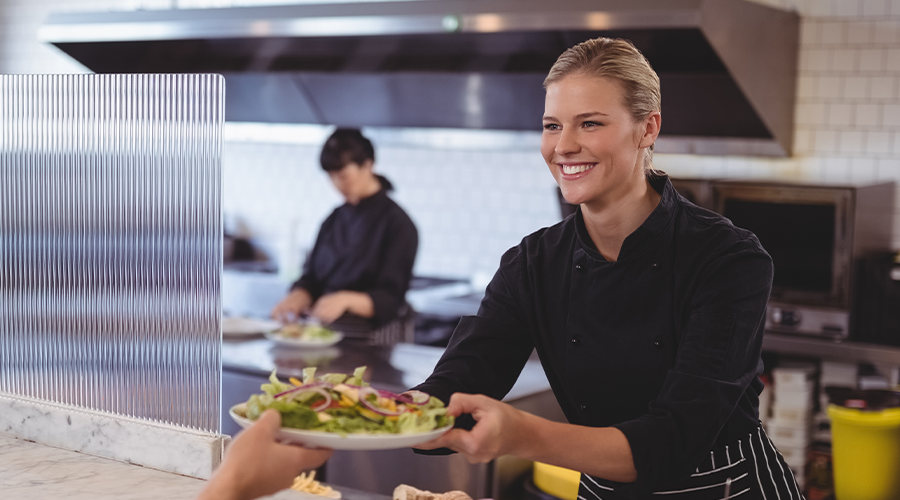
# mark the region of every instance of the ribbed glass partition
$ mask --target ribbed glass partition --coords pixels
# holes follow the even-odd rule
[[[221,373],[219,311],[222,230],[220,214],[222,129],[224,109],[224,80],[218,75],[0,75],[0,380],[1,392],[212,432],[219,431]]]

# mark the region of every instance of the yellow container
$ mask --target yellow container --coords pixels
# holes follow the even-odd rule
[[[577,500],[580,481],[580,472],[539,462],[535,462],[533,468],[533,479],[536,487],[546,493],[554,496],[563,500]]]
[[[900,408],[891,408],[879,411],[866,411],[833,405],[829,405],[828,414],[831,420],[833,472],[836,500],[893,500],[900,499]]]

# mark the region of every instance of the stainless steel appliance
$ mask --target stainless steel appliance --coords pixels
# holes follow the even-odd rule
[[[895,184],[891,183],[863,186],[841,185],[808,185],[780,182],[732,181],[713,181],[712,186],[714,210],[728,218],[737,226],[752,230],[773,259],[775,276],[767,313],[766,329],[771,331],[841,339],[849,337],[855,260],[870,253],[889,251],[892,241]]]
[[[327,1],[297,5],[114,12],[71,12],[50,14],[38,35],[98,73],[207,72],[224,73],[227,84],[226,120],[235,121],[334,124],[373,127],[438,127],[539,131],[543,109],[543,78],[560,53],[576,43],[599,36],[627,37],[645,54],[660,76],[664,93],[664,126],[656,148],[658,152],[787,156],[792,150],[799,32],[798,14],[746,0],[425,0],[373,2]]]
[[[870,256],[859,260],[856,269],[854,306],[851,312],[851,338],[855,341],[877,344],[900,346],[900,252]]]

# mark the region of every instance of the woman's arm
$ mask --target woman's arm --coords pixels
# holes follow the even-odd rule
[[[295,321],[303,313],[307,311],[312,303],[312,296],[305,288],[293,288],[273,309],[270,316],[283,323],[289,323]]]
[[[466,413],[471,414],[477,423],[471,430],[453,429],[434,441],[416,447],[423,449],[449,448],[464,455],[470,463],[484,463],[504,455],[510,455],[532,461],[538,461],[583,472],[590,475],[624,483],[636,481],[637,475],[629,444],[623,433],[617,429],[609,427],[595,428],[555,422],[516,409],[505,403],[480,395],[457,393],[451,397],[447,412],[455,416]]]
[[[350,313],[365,318],[373,318],[375,311],[374,303],[369,293],[343,290],[336,292],[324,295],[317,300],[311,312],[311,314],[325,323],[330,323],[338,319],[345,313]]]

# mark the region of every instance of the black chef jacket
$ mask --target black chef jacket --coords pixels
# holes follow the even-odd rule
[[[291,287],[306,289],[315,300],[327,293],[345,290],[364,292],[370,296],[374,305],[373,327],[377,328],[395,319],[405,301],[405,295],[409,287],[418,244],[417,228],[407,214],[386,194],[391,187],[387,179],[379,176],[382,188],[379,192],[362,200],[356,205],[346,203],[335,209],[323,223],[312,251],[305,263],[303,274]]]
[[[771,259],[751,232],[736,227],[719,215],[693,205],[676,193],[666,175],[653,171],[647,176],[653,188],[661,194],[661,201],[644,223],[624,240],[617,262],[604,260],[587,234],[580,210],[554,226],[537,231],[505,253],[476,316],[463,317],[433,373],[418,389],[447,401],[453,392],[479,393],[500,399],[511,389],[533,348],[537,351],[552,388],[570,424],[617,427],[625,434],[633,454],[638,482],[616,488],[623,493],[641,494],[676,483],[688,476],[713,447],[745,436],[758,426],[758,396],[762,389],[760,357],[766,305],[774,273]]]

